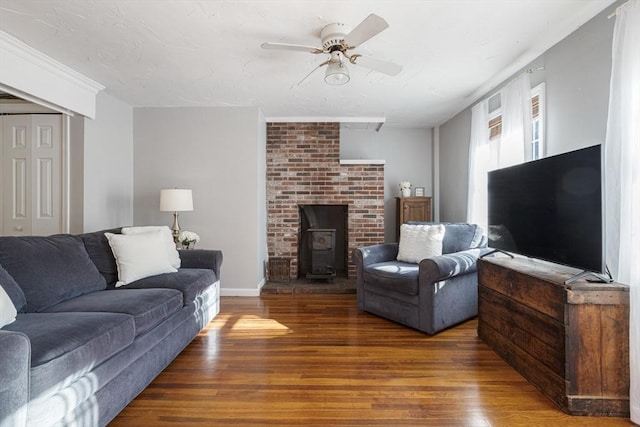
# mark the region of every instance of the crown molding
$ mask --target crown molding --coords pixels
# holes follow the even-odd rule
[[[280,123],[284,122],[297,123],[319,122],[348,123],[385,123],[385,117],[373,117],[351,116],[353,117],[345,116],[267,116],[265,118],[266,122],[275,123]]]
[[[329,116],[272,116],[264,118],[267,123],[303,123],[316,122],[339,123],[346,128],[350,129],[365,130],[374,130],[379,132],[385,122],[386,118],[384,117],[369,117]]]
[[[0,84],[9,89],[13,88],[15,93],[28,94],[33,102],[58,106],[60,110],[68,110],[95,119],[95,99],[98,93],[106,87],[66,66],[5,32],[0,31],[0,61],[3,65],[0,69]]]

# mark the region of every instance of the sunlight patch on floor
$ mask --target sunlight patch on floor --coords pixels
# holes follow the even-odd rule
[[[278,331],[289,331],[288,327],[272,319],[266,319],[258,316],[246,315],[240,317],[240,319],[236,320],[232,327],[232,330],[237,331],[257,331],[255,330],[263,331],[267,330]]]
[[[218,315],[211,324],[211,327],[218,330],[229,330],[226,333],[228,337],[257,338],[267,338],[281,336],[293,333],[292,329],[273,319],[265,318],[255,315],[240,315],[228,314],[226,315]]]

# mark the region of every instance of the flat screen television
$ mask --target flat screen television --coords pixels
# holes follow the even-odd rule
[[[488,240],[491,248],[574,267],[584,271],[600,280],[609,281],[603,274],[604,270],[602,167],[601,146],[597,145],[590,147],[489,172],[488,179]]]

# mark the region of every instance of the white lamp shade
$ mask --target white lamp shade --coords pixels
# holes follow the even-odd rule
[[[180,211],[193,211],[193,207],[192,190],[188,189],[162,189],[160,196],[160,211],[171,211],[175,212]]]
[[[325,76],[325,83],[332,85],[343,85],[349,82],[350,78],[346,65],[334,64],[329,64]]]
[[[342,55],[339,51],[336,51],[331,53],[331,62],[328,64],[325,75],[325,83],[332,85],[343,85],[349,82],[350,78],[348,69]]]

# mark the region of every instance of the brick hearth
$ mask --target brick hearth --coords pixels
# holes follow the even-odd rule
[[[292,258],[291,279],[298,277],[298,244],[300,229],[299,205],[348,205],[347,221],[348,278],[355,278],[355,267],[351,262],[351,252],[357,247],[384,242],[384,165],[340,165],[340,123],[268,123],[267,128],[267,177],[268,251],[270,257],[288,257]]]

